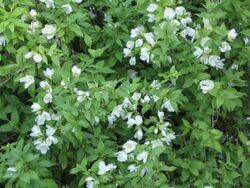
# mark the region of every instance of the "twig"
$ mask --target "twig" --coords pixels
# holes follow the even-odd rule
[[[7,138],[3,140],[0,144],[1,145],[6,142],[12,138],[17,135],[16,133]]]
[[[12,75],[10,76],[2,82],[0,83],[0,87],[1,87],[11,79],[16,75],[19,74],[19,73],[24,71],[26,69],[24,68],[22,69],[21,69],[17,71]]]

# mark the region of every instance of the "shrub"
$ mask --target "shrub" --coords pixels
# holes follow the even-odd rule
[[[0,143],[1,147],[0,166],[0,182],[3,187],[50,187],[161,187],[250,187],[250,143],[249,139],[250,109],[249,94],[250,90],[249,73],[250,45],[248,37],[250,37],[250,1],[246,0],[197,1],[175,0],[72,0],[22,0],[18,1],[0,0],[0,7],[0,110]]]

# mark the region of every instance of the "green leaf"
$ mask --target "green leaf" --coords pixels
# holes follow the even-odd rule
[[[70,28],[71,31],[76,32],[74,33],[81,37],[83,37],[83,33],[82,30],[79,25],[75,24],[71,24],[69,28]]]
[[[19,67],[19,65],[15,64],[10,64],[2,66],[0,68],[0,76],[5,76],[11,73],[13,73],[13,71],[16,71]]]
[[[84,40],[87,46],[90,47],[92,46],[92,40],[90,36],[86,34],[84,34]]]
[[[250,173],[250,160],[249,159],[244,161],[243,160],[241,168],[245,177],[249,177],[248,176]]]

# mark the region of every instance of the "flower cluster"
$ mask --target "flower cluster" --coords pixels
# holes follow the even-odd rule
[[[145,32],[145,30],[144,26],[139,26],[139,27],[132,29],[130,33],[131,40],[126,43],[126,48],[123,49],[124,57],[130,57],[129,63],[131,64],[129,65],[135,65],[136,63],[136,56],[139,51],[140,53],[140,60],[149,63],[150,59],[150,51],[154,45],[155,45],[156,41],[154,33],[150,32]]]
[[[24,57],[26,59],[31,59],[32,57],[32,60],[36,63],[40,63],[42,61],[42,57],[41,54],[38,53],[33,51],[29,51],[31,52],[27,52]]]
[[[197,46],[195,46],[194,56],[200,60],[203,64],[209,65],[216,68],[217,69],[223,69],[225,59],[221,59],[220,56],[211,54],[212,52],[212,48],[213,42],[211,38],[209,37],[205,37],[200,40],[201,47]],[[219,47],[220,52],[223,53],[230,51],[231,51],[231,47],[229,43],[226,41],[222,41],[220,46]],[[234,40],[237,36],[235,29],[233,29],[228,32],[227,40],[230,41]]]
[[[174,28],[173,33],[175,34],[179,32],[180,35],[186,39],[190,38],[193,42],[196,37],[196,30],[188,26],[192,21],[189,11],[188,13],[185,8],[181,6],[177,7],[174,9],[170,7],[165,7],[164,9],[160,6],[156,3],[152,3],[147,7],[148,17],[148,22],[152,23],[153,22],[157,23],[162,30],[166,23],[171,23]],[[135,28],[130,31],[130,40],[126,44],[126,48],[123,49],[124,57],[129,57],[130,59],[129,61],[130,65],[136,65],[137,60],[136,57],[139,53],[140,60],[149,63],[150,61],[154,63],[156,62],[154,58],[154,54],[151,53],[153,49],[157,42],[158,32],[147,32],[143,25]]]
[[[25,75],[24,77],[20,78],[19,82],[20,81],[22,83],[24,83],[24,88],[26,89],[30,86],[35,82],[34,77],[30,75]]]
[[[99,168],[98,175],[103,175],[110,171],[111,171],[117,168],[117,166],[112,163],[106,165],[104,161],[100,161],[98,167]]]
[[[35,138],[38,139],[34,141],[35,148],[41,152],[42,154],[46,154],[49,149],[49,147],[53,144],[55,144],[59,141],[58,140],[54,135],[56,131],[54,128],[48,125],[46,125],[46,132],[47,133],[43,134],[39,125],[34,125],[31,130],[32,131],[30,135],[30,136]]]

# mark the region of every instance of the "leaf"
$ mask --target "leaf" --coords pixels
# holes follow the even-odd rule
[[[73,24],[70,26],[70,30],[76,33],[78,36],[83,37],[83,33],[79,25],[75,24]]]
[[[84,34],[84,40],[87,46],[90,47],[92,46],[92,40],[90,36],[86,34]]]
[[[5,76],[11,73],[13,73],[13,71],[16,71],[19,67],[19,65],[15,64],[7,64],[9,65],[1,66],[0,69],[0,76]]]
[[[246,29],[246,30],[241,31],[241,33],[249,37],[250,37],[250,29]]]
[[[241,168],[245,177],[249,177],[248,176],[250,173],[250,160],[249,159],[244,161],[243,160]]]
[[[53,163],[47,160],[43,160],[39,162],[38,165],[42,167],[49,167],[53,166]]]
[[[17,8],[11,13],[11,17],[14,18],[15,18],[23,14],[25,10],[24,8],[19,7]]]
[[[29,174],[25,172],[26,173],[22,173],[20,177],[20,179],[24,182],[28,184],[30,183],[30,178]]]

